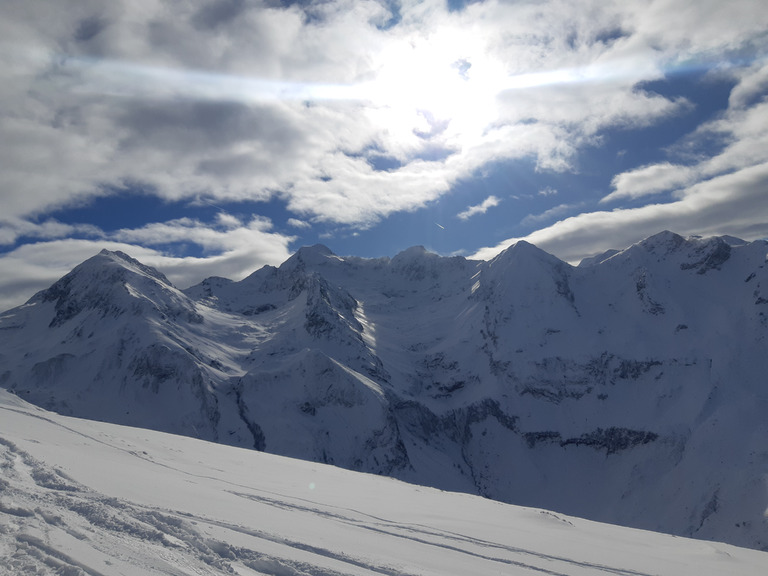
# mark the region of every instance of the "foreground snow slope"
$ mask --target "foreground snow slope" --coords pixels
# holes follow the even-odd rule
[[[33,406],[4,391],[0,391],[0,574],[125,574],[360,575],[539,574],[562,575],[763,575],[768,573],[768,553],[602,524],[535,509],[512,506],[474,496],[409,485],[399,481],[158,432],[60,416]]]

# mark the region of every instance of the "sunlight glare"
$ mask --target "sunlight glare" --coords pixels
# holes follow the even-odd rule
[[[504,74],[501,63],[491,59],[478,39],[454,30],[444,30],[420,41],[402,42],[391,46],[380,55],[377,67],[379,71],[376,80],[366,86],[365,93],[375,105],[389,108],[394,118],[414,123],[414,113],[421,117],[422,126],[416,125],[411,128],[423,132],[439,130],[447,139],[463,139],[457,144],[467,144],[466,140],[481,136],[484,128],[493,121],[496,111],[495,97],[503,88]]]

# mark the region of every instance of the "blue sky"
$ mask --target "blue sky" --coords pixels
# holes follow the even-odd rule
[[[730,234],[750,240],[768,236],[768,16],[762,1],[501,2],[361,0],[299,1],[189,0],[5,2],[0,9],[0,202],[0,310],[18,304],[102,248],[120,249],[166,273],[181,288],[214,274],[239,279],[265,264],[278,265],[300,246],[322,242],[339,255],[390,256],[414,244],[444,254],[487,259],[522,238],[572,263],[610,248],[622,248],[666,228],[682,234]]]

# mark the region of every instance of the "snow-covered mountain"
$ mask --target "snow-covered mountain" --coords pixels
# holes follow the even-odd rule
[[[470,495],[446,492],[328,466],[200,441],[186,437],[61,416],[35,407],[0,389],[0,576],[39,574],[106,576],[176,576],[190,574],[256,576],[478,576],[508,574],[671,576],[763,576],[768,570],[768,553],[587,521],[539,509],[516,507]]]
[[[279,267],[265,267],[239,282],[214,277],[180,292],[161,273],[120,253],[103,251],[21,306],[0,315],[0,385],[36,404],[61,413],[175,433],[315,461],[608,522],[768,550],[768,316],[768,244],[729,238],[684,238],[665,231],[624,250],[609,252],[573,267],[522,241],[488,262],[440,257],[416,246],[390,259],[341,258],[322,246],[303,248]]]

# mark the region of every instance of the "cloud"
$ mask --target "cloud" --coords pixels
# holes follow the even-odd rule
[[[95,226],[88,224],[66,224],[50,218],[40,222],[34,222],[18,218],[10,218],[6,219],[0,218],[0,245],[14,245],[20,237],[31,239],[51,239],[62,238],[73,235],[87,236],[98,238],[103,236],[102,231]]]
[[[725,71],[737,81],[726,113],[690,135],[694,143],[718,133],[728,137],[717,156],[653,163],[618,174],[603,202],[655,200],[661,192],[675,192],[672,203],[578,215],[529,236],[574,256],[597,247],[596,231],[613,234],[612,243],[663,227],[700,232],[707,229],[758,230],[765,217],[761,198],[748,196],[768,151],[768,112],[764,100],[768,71],[764,58],[768,17],[761,0],[625,2],[480,2],[451,12],[444,0],[399,3],[341,0],[318,3],[245,2],[240,0],[157,2],[42,0],[8,5],[1,22],[0,97],[0,197],[3,207],[0,240],[8,246],[24,237],[46,240],[34,246],[63,247],[66,234],[82,235],[77,255],[103,241],[147,250],[147,257],[159,259],[162,242],[191,242],[203,247],[210,258],[164,260],[189,279],[208,261],[212,270],[237,272],[256,262],[279,262],[291,241],[257,220],[241,224],[223,213],[214,224],[177,219],[101,238],[99,230],[57,223],[46,216],[57,208],[79,205],[137,183],[149,194],[171,200],[205,198],[213,203],[246,200],[280,201],[290,213],[289,225],[301,230],[305,222],[339,224],[350,230],[367,228],[394,213],[416,210],[450,193],[457,182],[473,178],[487,166],[514,159],[531,160],[539,171],[577,172],[580,151],[602,145],[607,130],[645,128],[690,111],[693,103],[643,90],[647,83],[679,71],[713,68],[732,58]],[[716,205],[726,215],[721,226],[708,221],[709,207]],[[467,218],[491,208],[491,198],[463,212]],[[744,216],[735,212],[744,193],[754,201]],[[268,245],[263,256],[248,256],[245,246]],[[530,217],[528,224],[544,223],[544,214]],[[719,188],[724,180],[740,189]],[[558,244],[557,233],[570,240]]]
[[[288,225],[294,228],[301,229],[306,229],[311,228],[311,224],[302,220],[294,218],[290,218],[286,221]]]
[[[499,205],[501,201],[498,197],[491,195],[482,202],[481,204],[468,207],[467,209],[457,214],[457,219],[466,220],[473,216],[486,213],[491,208]]]
[[[184,218],[158,223],[154,223],[135,229],[122,229],[110,235],[110,240],[151,247],[161,247],[170,245],[187,243],[199,246],[208,259],[215,262],[234,257],[235,255],[254,251],[254,246],[259,246],[254,255],[258,255],[257,260],[280,263],[290,255],[287,246],[295,238],[272,232],[272,224],[268,219],[259,216],[253,218],[244,226],[231,217],[218,218],[219,227],[190,218]],[[243,274],[243,270],[237,270],[237,275]]]
[[[759,61],[751,66],[742,76],[739,83],[731,92],[729,99],[729,108],[734,109],[745,108],[758,102],[763,99],[768,91],[768,63]]]
[[[534,9],[527,4],[479,3],[451,13],[443,1],[401,5],[397,25],[381,28],[393,15],[388,7],[375,2],[333,1],[316,5],[273,6],[229,0],[212,3],[179,2],[172,13],[159,3],[115,2],[97,9],[73,2],[50,2],[43,17],[16,6],[2,28],[17,49],[0,66],[15,87],[0,91],[0,103],[9,113],[0,120],[0,135],[7,144],[0,152],[5,213],[22,218],[103,194],[127,181],[138,181],[165,199],[191,198],[202,193],[215,200],[282,198],[298,217],[366,227],[397,211],[413,210],[449,192],[453,184],[491,162],[533,156],[541,170],[570,170],[579,148],[595,142],[599,131],[611,126],[643,126],[680,111],[687,103],[635,90],[636,82],[660,77],[667,54],[658,51],[652,24],[633,4],[583,11],[555,1]],[[393,82],[417,79],[428,98],[430,81],[452,82],[459,99],[452,108],[425,112],[421,103],[393,99],[413,90],[384,80],[427,52],[431,58],[420,63],[423,75],[395,76]],[[392,159],[396,170],[376,171],[364,157],[365,149]],[[423,161],[435,149],[448,151],[441,159]],[[439,107],[448,93],[425,102]]]
[[[672,164],[667,162],[644,166],[618,175],[613,178],[611,184],[615,191],[600,200],[601,204],[624,199],[634,199],[676,189],[690,182],[695,176],[694,170],[690,167]]]
[[[222,211],[217,213],[216,218],[216,222],[221,226],[228,229],[238,228],[243,225],[240,219],[226,212]]]
[[[768,196],[765,192],[768,187],[768,162],[698,183],[687,189],[682,199],[664,204],[650,204],[639,208],[589,212],[565,219],[521,238],[510,239],[493,247],[479,250],[471,258],[489,259],[519,240],[525,240],[575,265],[582,259],[602,252],[611,247],[621,249],[662,230],[669,229],[681,234],[720,235],[733,235],[750,241],[768,236]]]
[[[222,25],[229,23],[236,18],[242,15],[246,8],[244,0],[218,0],[218,1],[207,4],[199,9],[191,18],[191,22],[196,28],[203,29],[214,29]]]
[[[579,207],[575,205],[566,203],[567,204],[561,204],[547,210],[540,214],[529,214],[521,221],[521,225],[526,226],[537,225],[543,222],[550,221],[566,214],[571,213]]]
[[[700,154],[692,163],[685,165],[665,161],[640,167],[617,175],[612,180],[613,192],[602,199],[601,204],[629,199],[641,200],[671,191],[671,200],[653,203],[631,209],[619,207],[611,211],[584,212],[519,238],[511,238],[494,246],[478,250],[473,257],[488,260],[521,238],[573,263],[611,248],[622,248],[664,229],[670,229],[682,234],[717,235],[735,235],[751,241],[768,235],[768,98],[756,98],[757,86],[763,86],[765,66],[755,65],[730,72],[736,80],[729,102],[729,108],[713,120],[698,127],[684,139],[685,144],[695,149],[716,134],[725,145],[712,155]]]
[[[666,192],[679,190],[679,194],[687,194],[686,189],[699,182],[764,162],[768,159],[765,149],[768,144],[768,102],[763,99],[755,99],[756,88],[766,83],[762,95],[768,94],[768,67],[752,67],[742,72],[740,80],[731,92],[728,109],[719,117],[700,126],[684,139],[683,146],[694,149],[705,147],[710,139],[717,138],[726,144],[718,153],[706,157],[699,153],[698,161],[687,165],[675,164],[667,161],[644,166],[616,175],[612,180],[613,192],[603,198],[601,204],[626,199],[635,199]],[[744,106],[745,100],[754,100],[750,106]]]
[[[99,231],[95,238],[57,238],[25,244],[0,256],[0,311],[25,302],[33,293],[47,287],[78,264],[104,248],[123,251],[146,264],[157,267],[177,286],[183,288],[199,282],[208,276],[215,275],[238,280],[267,264],[278,265],[287,259],[291,252],[288,248],[294,237],[273,232],[271,222],[264,218],[256,217],[246,224],[227,214],[219,214],[214,225],[187,218],[152,224],[136,229],[125,229],[109,234]],[[180,257],[169,255],[165,248],[184,244],[193,245],[202,249],[204,255],[196,257]],[[63,234],[49,234],[46,238],[55,238]],[[41,232],[37,237],[44,238]]]

